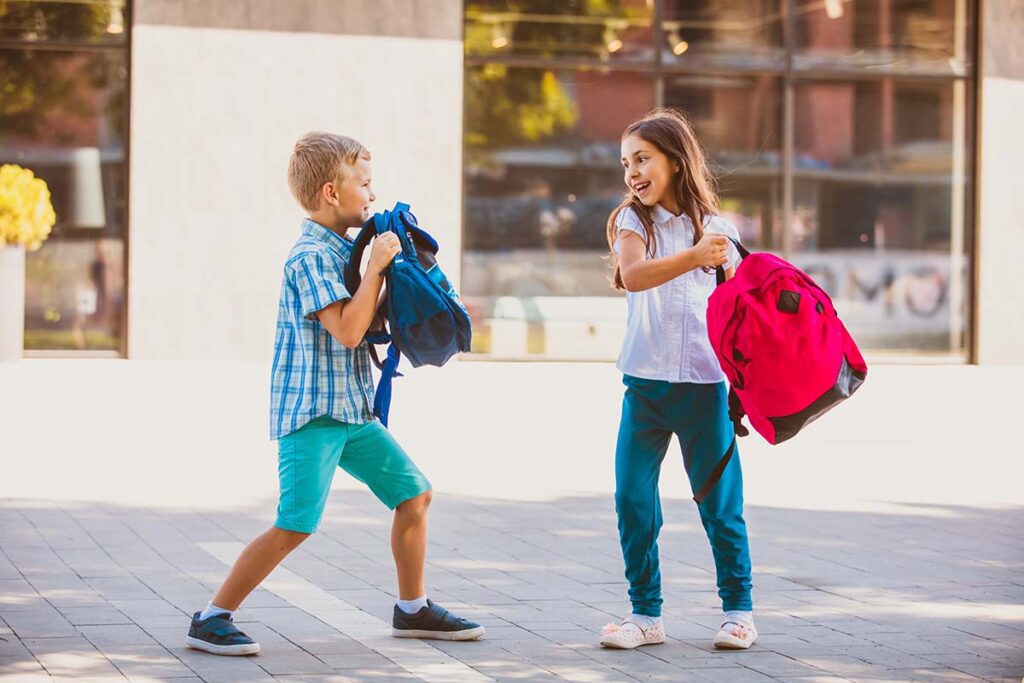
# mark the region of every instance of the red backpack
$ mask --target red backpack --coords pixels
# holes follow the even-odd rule
[[[830,297],[805,273],[788,262],[768,253],[752,254],[733,239],[743,259],[734,278],[725,281],[724,270],[718,269],[718,286],[709,298],[707,320],[711,345],[731,385],[730,412],[740,436],[747,434],[739,421],[745,411],[751,424],[769,443],[778,444],[792,437],[808,424],[854,393],[866,378],[867,366],[857,346],[838,317]]]

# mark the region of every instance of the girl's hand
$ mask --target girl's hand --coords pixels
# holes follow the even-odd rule
[[[723,235],[706,232],[699,242],[692,248],[694,257],[701,268],[713,268],[727,264],[729,239]]]

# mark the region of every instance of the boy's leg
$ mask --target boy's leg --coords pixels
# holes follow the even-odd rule
[[[432,490],[400,503],[395,509],[391,535],[391,545],[398,575],[399,599],[407,601],[414,600],[426,594],[424,571],[427,537],[427,511],[432,498]]]
[[[340,455],[339,466],[368,486],[381,502],[394,512],[391,541],[398,577],[400,599],[409,600],[421,597],[425,593],[424,570],[427,534],[427,510],[433,494],[430,483],[397,442],[388,430],[377,421],[352,426],[352,432],[344,450]]]
[[[393,616],[393,635],[401,637],[427,638],[449,640],[467,640],[482,637],[485,631],[482,626],[456,616],[426,598],[424,571],[427,534],[427,512],[432,496],[430,484],[386,428],[377,421],[353,426],[349,440],[339,460],[339,465],[357,479],[365,483],[385,506],[395,511],[391,539],[399,586],[399,603],[395,606]]]
[[[671,437],[671,432],[661,428],[658,403],[668,383],[626,377],[627,390],[624,399],[616,449],[615,469],[616,477],[615,505],[626,576],[630,585],[629,594],[634,614],[656,617],[661,615],[662,598],[657,540],[662,523],[662,515],[658,485],[661,464]]]
[[[236,560],[224,582],[213,599],[213,605],[231,612],[236,611],[242,602],[271,572],[286,556],[311,534],[271,527],[247,546]]]
[[[315,530],[322,515],[340,453],[344,447],[351,426],[323,417],[315,420],[279,440],[279,464],[280,496],[275,526],[251,542],[240,554],[208,609],[194,615],[186,642],[191,647],[216,654],[231,655],[259,653],[259,645],[235,627],[232,622],[233,613],[245,599],[283,559]]]

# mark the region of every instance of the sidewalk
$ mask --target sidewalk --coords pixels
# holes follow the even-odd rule
[[[762,680],[1019,681],[1024,673],[1024,504],[1015,411],[998,387],[1024,379],[1022,370],[951,367],[879,367],[856,398],[782,448],[742,441],[760,642],[750,652],[717,653],[709,647],[718,619],[710,553],[672,446],[662,483],[666,521],[661,542],[669,643],[632,652],[607,651],[594,646],[598,629],[627,611],[612,501],[610,459],[619,399],[615,370],[603,365],[498,365],[464,362],[436,373],[416,371],[396,385],[395,431],[435,482],[427,583],[433,599],[486,625],[489,635],[476,644],[399,641],[385,635],[395,589],[388,544],[389,515],[371,496],[339,476],[322,526],[244,606],[238,618],[264,648],[257,658],[217,658],[182,647],[189,613],[205,604],[243,544],[272,522],[275,488],[273,446],[262,436],[264,367],[258,364],[225,365],[37,361],[0,369],[0,413],[3,423],[0,525],[0,680],[283,681],[757,681]],[[460,428],[441,440],[423,427],[453,411]]]

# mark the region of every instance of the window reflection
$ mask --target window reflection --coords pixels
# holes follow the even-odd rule
[[[26,255],[26,350],[120,350],[124,326],[124,249],[125,217],[126,53],[122,50],[85,51],[0,49],[0,68],[8,96],[0,110],[0,163],[15,163],[30,169],[47,182],[58,220],[50,237],[40,250]]]
[[[12,40],[36,43],[75,42],[118,45],[126,43],[127,20],[125,0],[4,0],[0,5],[0,40]]]
[[[967,0],[824,0],[798,3],[796,17],[796,67],[801,68],[867,68],[905,73],[964,74],[968,65],[965,19],[967,8]]]
[[[476,350],[487,353],[563,355],[567,357],[603,357],[621,339],[614,339],[620,327],[621,298],[608,284],[607,250],[604,227],[609,213],[625,194],[620,164],[620,135],[625,124],[654,107],[652,79],[632,74],[541,70],[488,65],[467,70],[463,293],[476,323]]]
[[[613,332],[621,299],[605,287],[604,220],[623,194],[617,159],[618,138],[624,126],[655,105],[679,107],[693,123],[718,183],[721,213],[735,223],[748,247],[780,253],[813,272],[832,293],[851,331],[867,351],[963,353],[965,346],[969,141],[971,64],[966,46],[976,8],[966,0],[818,0],[793,4],[777,0],[649,0],[643,3],[517,2],[481,1],[466,4],[465,212],[463,286],[476,308],[481,352],[507,356],[614,358],[622,341]],[[599,26],[618,16],[637,20],[615,54],[603,49]],[[786,32],[786,8],[793,7],[793,32]]]
[[[795,143],[801,163],[795,172],[794,220],[790,231],[797,262],[810,270],[832,294],[848,325],[867,348],[955,351],[963,345],[965,305],[961,284],[966,276],[963,248],[954,242],[962,220],[954,209],[965,188],[954,161],[956,119],[965,116],[963,91],[952,84],[884,79],[878,81],[802,83],[795,90],[797,121]]]
[[[666,0],[665,4],[661,50],[666,64],[677,64],[685,66],[712,66],[738,68],[781,68],[784,64],[782,0]]]
[[[471,0],[466,3],[465,44],[466,54],[473,56],[512,56],[614,62],[653,61],[652,21],[653,15],[650,3],[643,0],[606,0],[597,3],[580,0],[524,0],[517,2],[502,0]]]

